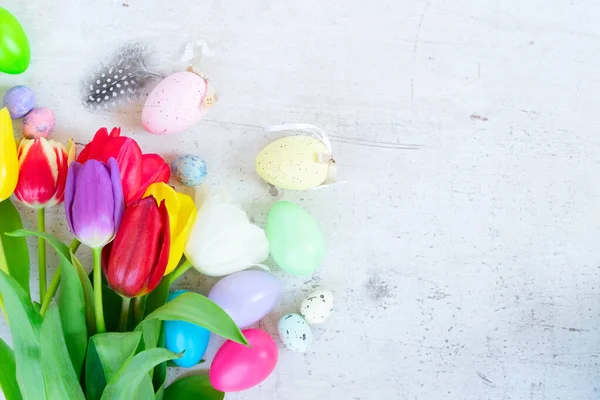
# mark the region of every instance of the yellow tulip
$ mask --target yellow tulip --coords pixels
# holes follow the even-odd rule
[[[8,110],[4,107],[0,112],[0,201],[3,201],[11,196],[14,191],[18,181],[19,169],[19,164],[17,154],[17,148],[13,132],[12,122]]]
[[[164,199],[169,217],[171,241],[169,260],[165,273],[166,275],[172,272],[177,266],[182,257],[187,240],[196,215],[196,210],[194,202],[190,196],[174,191],[176,190],[164,182],[159,182],[150,185],[146,191],[143,197],[152,195],[159,204]]]

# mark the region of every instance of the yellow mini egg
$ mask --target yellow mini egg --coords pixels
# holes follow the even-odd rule
[[[305,190],[314,188],[324,183],[327,178],[331,157],[322,141],[310,136],[298,135],[281,138],[271,143],[261,150],[256,158],[255,167],[258,174],[265,181],[279,188],[295,190]]]

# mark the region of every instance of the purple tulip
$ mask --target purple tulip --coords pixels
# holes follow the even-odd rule
[[[276,277],[266,271],[254,270],[248,270],[235,273],[227,276],[215,284],[208,295],[209,298],[227,312],[240,329],[250,326],[265,316],[275,305],[280,297],[281,289],[281,283]]]
[[[67,177],[64,202],[67,219],[70,229],[79,241],[92,248],[101,248],[113,239],[118,229],[124,210],[124,199],[118,164],[114,158],[109,158],[108,165],[96,160],[89,160],[82,164],[74,162],[70,165]]]

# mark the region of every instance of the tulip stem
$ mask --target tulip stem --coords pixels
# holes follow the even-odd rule
[[[93,274],[94,282],[93,282],[95,302],[95,313],[97,329],[97,333],[105,333],[106,330],[103,311],[102,292],[102,281],[101,260],[101,256],[102,248],[94,248],[92,249],[94,265]]]
[[[127,297],[122,297],[121,310],[118,328],[119,332],[126,332],[127,328],[129,313],[131,299]]]
[[[38,237],[38,256],[39,278],[39,285],[40,301],[42,302],[46,295],[47,288],[46,265],[46,243],[44,238]],[[37,223],[38,232],[43,233],[45,232],[45,208],[40,208],[37,212]]]
[[[186,259],[180,266],[176,268],[170,276],[170,282],[172,283],[192,267],[192,265],[190,261]]]
[[[143,297],[137,297],[133,299],[133,311],[134,321],[135,325],[139,324],[144,318],[145,298],[145,297],[141,296]]]
[[[41,316],[43,317],[48,309],[51,302],[56,293],[61,280],[61,267],[59,266],[56,271],[51,281],[47,292],[42,301],[40,312]]]

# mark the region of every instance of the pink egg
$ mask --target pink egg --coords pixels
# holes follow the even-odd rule
[[[201,106],[207,91],[207,81],[197,74],[185,71],[172,74],[161,81],[152,91],[146,100],[142,113],[142,124],[145,130],[153,134],[176,133],[184,130],[198,122],[203,114]]]
[[[209,375],[210,381],[214,388],[223,392],[235,392],[248,389],[261,383],[271,374],[277,364],[278,356],[278,349],[272,338],[264,331],[257,329],[247,329],[242,332],[252,347],[248,347],[229,340],[223,344],[216,354],[210,368]]]
[[[23,119],[22,125],[23,127],[23,134],[25,138],[32,139],[43,137],[46,138],[51,134],[55,126],[55,117],[54,113],[50,108],[44,107],[38,107],[32,109]]]

